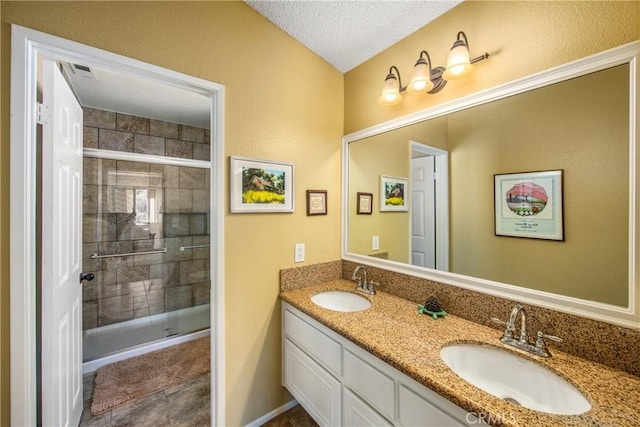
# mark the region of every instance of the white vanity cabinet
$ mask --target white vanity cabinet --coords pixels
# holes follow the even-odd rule
[[[478,420],[466,411],[382,361],[303,313],[287,303],[283,301],[283,384],[320,426],[457,426],[478,424]]]
[[[288,339],[285,339],[284,358],[284,364],[286,368],[284,372],[284,384],[313,418],[322,426],[334,426],[341,425],[341,383]]]

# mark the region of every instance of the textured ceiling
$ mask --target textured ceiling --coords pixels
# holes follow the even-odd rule
[[[457,0],[438,1],[406,0],[381,1],[375,0],[274,0],[250,1],[246,3],[311,50],[323,58],[341,72],[346,72],[402,39],[461,2]],[[201,127],[209,127],[210,99],[203,95],[138,76],[92,66],[93,74],[88,77],[77,75],[70,66],[66,66],[67,74],[74,91],[82,106],[103,109]]]
[[[461,0],[434,0],[430,1],[418,0],[411,1],[397,0],[390,1],[370,0],[365,1],[359,0],[336,1],[326,0],[244,0],[248,5],[264,16],[270,21],[331,64],[343,74],[401,40],[463,1]]]

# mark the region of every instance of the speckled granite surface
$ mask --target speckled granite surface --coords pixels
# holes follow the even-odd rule
[[[564,343],[551,343],[549,347],[598,363],[622,370],[640,377],[640,332],[610,324],[534,306],[523,303],[528,315],[528,329],[531,335],[540,330],[547,334],[564,338]],[[502,331],[503,327],[490,321],[493,316],[507,321],[512,308],[518,302],[407,275],[367,266],[368,278],[381,283],[380,290],[417,303],[422,303],[431,295],[436,296],[447,313]],[[348,261],[343,261],[343,278],[348,279],[358,264]]]
[[[436,321],[427,316],[419,315],[414,302],[383,292],[369,298],[373,305],[367,310],[351,313],[337,312],[321,308],[310,301],[310,297],[316,293],[328,290],[341,290],[354,291],[352,282],[345,280],[336,280],[313,286],[281,292],[282,299],[391,365],[470,412],[490,414],[490,419],[503,425],[526,426],[640,426],[640,379],[630,374],[571,355],[550,347],[553,357],[549,359],[536,357],[504,345],[499,341],[500,331],[451,315]],[[453,342],[478,342],[487,343],[521,355],[542,364],[571,382],[582,391],[594,407],[585,414],[574,416],[565,416],[545,414],[514,405],[494,397],[464,381],[446,366],[438,354],[442,346]],[[491,307],[482,310],[489,315]],[[494,313],[499,317],[509,313]]]
[[[280,270],[280,290],[283,291],[297,289],[304,287],[311,286],[329,281],[342,278],[342,260],[334,261]]]

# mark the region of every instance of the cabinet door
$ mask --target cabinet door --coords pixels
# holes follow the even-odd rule
[[[410,389],[401,384],[399,387],[398,413],[400,424],[407,427],[411,426],[430,425],[443,427],[467,425],[461,422],[444,412],[432,403]]]
[[[393,425],[374,410],[356,395],[346,388],[343,389],[343,426],[358,427],[369,427],[373,426],[380,427],[390,427]]]
[[[292,341],[309,355],[317,360],[326,368],[336,376],[341,376],[341,353],[342,349],[339,343],[335,341],[295,314],[288,310],[284,310],[284,331],[288,339]]]
[[[343,383],[346,385],[385,416],[393,419],[395,406],[394,379],[382,372],[378,367],[383,365],[383,363],[369,355],[369,359],[377,366],[375,366],[362,359],[349,351],[345,350],[343,355],[344,367]]]
[[[341,422],[341,383],[288,339],[285,339],[284,353],[285,361],[285,386],[304,408],[320,426],[338,426]]]

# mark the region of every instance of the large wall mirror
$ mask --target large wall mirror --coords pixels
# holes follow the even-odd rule
[[[638,84],[636,64],[640,43],[636,42],[481,93],[345,136],[343,166],[344,175],[343,258],[629,327],[639,327],[637,254],[638,238],[637,196]],[[507,237],[495,229],[507,215],[499,213],[502,193],[495,181],[516,182],[519,191],[526,187],[532,194],[520,194],[517,202],[524,206],[538,203],[536,210],[513,210],[519,229]],[[406,200],[405,207],[388,209],[385,203],[392,190]],[[554,223],[560,233],[552,238],[535,230]],[[528,174],[551,171],[556,178],[545,183],[546,174]],[[359,203],[371,203],[371,209],[363,211]]]

